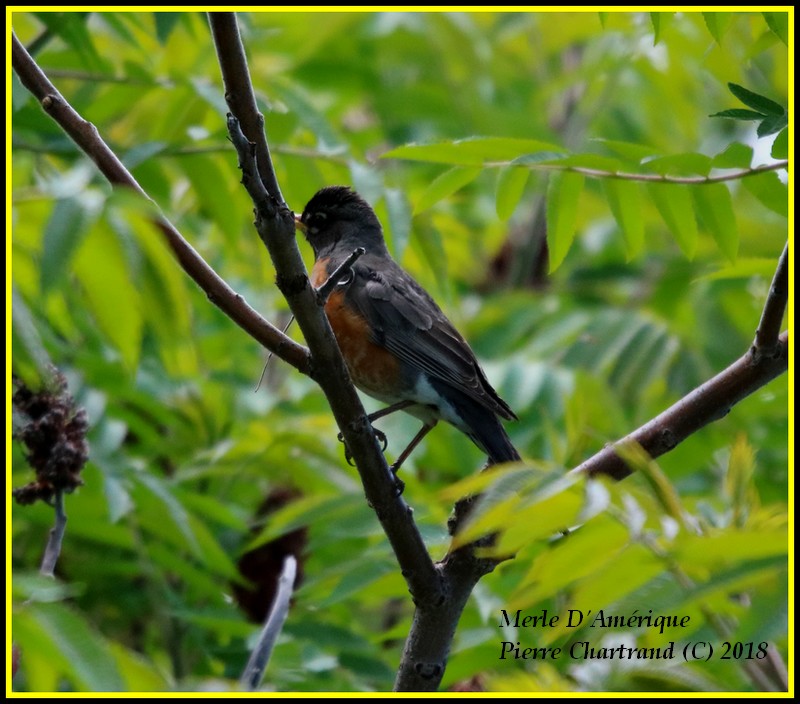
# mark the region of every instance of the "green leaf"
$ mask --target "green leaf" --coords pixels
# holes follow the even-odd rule
[[[410,206],[403,190],[387,188],[383,191],[387,214],[387,231],[390,249],[397,260],[401,259],[410,238],[412,216]]]
[[[496,209],[498,216],[502,220],[508,220],[513,214],[522,196],[530,174],[530,170],[520,167],[509,167],[500,171],[497,182],[496,199]]]
[[[731,195],[727,187],[721,183],[713,183],[696,187],[692,189],[696,211],[707,229],[711,232],[720,249],[730,261],[735,261],[738,252],[739,240]]]
[[[648,184],[648,190],[663,220],[674,236],[679,246],[687,258],[692,259],[695,253],[697,244],[697,227],[693,212],[691,196],[688,187],[675,184]]]
[[[771,149],[771,156],[775,159],[788,159],[788,129],[783,129],[776,138]]]
[[[788,217],[788,191],[787,187],[774,172],[768,172],[745,178],[741,181],[745,188],[766,207],[784,217]]]
[[[39,604],[32,611],[33,616],[42,628],[47,637],[55,646],[63,657],[67,667],[65,674],[82,689],[89,691],[119,691],[124,689],[124,683],[113,659],[109,654],[107,644],[101,636],[93,630],[83,618],[62,604]]]
[[[466,166],[483,166],[488,163],[497,162],[508,162],[527,154],[544,151],[557,153],[563,151],[560,147],[542,141],[512,138],[490,137],[475,137],[467,139],[426,144],[410,144],[398,147],[383,154],[380,158],[391,158]]]
[[[724,266],[713,272],[703,276],[698,280],[706,280],[711,281],[715,280],[748,279],[756,276],[760,276],[766,279],[771,279],[774,273],[775,267],[775,260],[771,258],[749,258],[739,257],[734,263]]]
[[[563,261],[574,239],[577,216],[577,207],[580,193],[584,183],[584,176],[578,173],[564,172],[552,175],[548,185],[546,213],[547,233],[551,273],[557,269]]]
[[[653,46],[657,45],[660,40],[662,32],[664,31],[670,22],[674,14],[670,12],[650,12],[649,14],[654,33],[654,37]]]
[[[702,12],[706,26],[717,44],[721,44],[722,38],[730,23],[732,14],[728,12]]]
[[[597,142],[603,145],[623,159],[630,162],[638,164],[649,158],[653,158],[656,154],[656,148],[647,145],[616,140],[611,140],[600,138],[596,138],[591,141]]]
[[[12,289],[12,303],[11,307],[12,319],[11,329],[12,333],[12,357],[14,361],[14,372],[30,385],[38,381],[52,363],[43,343],[37,324],[28,306],[15,285]],[[34,368],[32,369],[21,363],[27,356]]]
[[[788,124],[788,115],[784,114],[779,116],[770,116],[764,119],[759,125],[757,129],[757,137],[763,137],[782,131]]]
[[[766,115],[779,116],[785,113],[784,107],[766,97],[749,90],[740,85],[733,83],[728,83],[729,89],[739,100],[750,108]]]
[[[152,497],[162,506],[163,518],[169,518],[172,522],[172,527],[177,528],[184,539],[185,544],[189,547],[194,555],[199,556],[202,552],[199,543],[192,526],[191,516],[173,492],[172,488],[168,483],[157,477],[146,472],[142,472],[136,476],[138,483],[147,489]],[[170,528],[165,525],[166,530]]]
[[[641,196],[640,187],[638,183],[621,179],[603,179],[603,186],[613,214],[624,236],[626,244],[626,253],[628,260],[635,258],[642,252],[644,245],[644,223],[641,210]]]
[[[235,201],[230,186],[231,179],[224,173],[215,157],[203,154],[195,154],[182,157],[179,163],[183,168],[185,175],[189,180],[195,193],[200,211],[212,218],[219,228],[222,234],[232,243],[238,241],[239,233],[233,225],[240,221],[234,206]]]
[[[77,197],[60,199],[56,201],[51,215],[45,227],[42,246],[41,267],[41,290],[46,293],[59,287],[71,265],[73,255],[85,236],[88,213],[82,200]]]
[[[732,168],[749,168],[752,162],[753,148],[738,142],[733,142],[721,152],[712,158],[712,167],[717,168],[725,169]]]
[[[172,688],[174,684],[166,680],[156,662],[152,661],[137,653],[115,642],[108,643],[109,651],[116,661],[118,669],[125,681],[125,690],[131,692],[163,692]]]
[[[761,120],[766,116],[759,112],[738,108],[731,108],[709,115],[709,117],[719,117],[728,118],[746,121],[754,121]]]
[[[93,13],[85,12],[40,12],[35,15],[53,34],[59,37],[72,49],[77,53],[86,68],[92,71],[103,72],[107,70],[106,64],[95,47],[93,39],[87,27],[88,17]]]
[[[155,22],[157,39],[162,46],[166,44],[172,31],[181,19],[183,13],[171,12],[153,12]]]
[[[109,228],[96,226],[88,233],[74,259],[74,270],[87,297],[90,309],[100,328],[114,347],[118,350],[127,369],[132,372],[136,369],[141,351],[143,320],[139,291],[132,281],[125,257],[118,241]]]
[[[784,12],[763,12],[762,14],[769,28],[781,41],[784,45],[788,46],[789,30],[788,13]]]
[[[475,179],[483,171],[479,168],[453,167],[436,177],[428,186],[414,207],[413,214],[415,215],[428,209],[441,200],[451,195]]]
[[[712,161],[707,155],[696,153],[683,153],[660,157],[648,161],[643,165],[648,169],[664,175],[674,175],[685,176],[698,175],[707,176],[710,171],[712,165]]]
[[[740,433],[732,446],[725,481],[725,488],[734,512],[734,524],[740,528],[744,526],[748,515],[755,502],[756,496],[753,481],[753,474],[756,466],[754,450],[748,442],[745,433]]]
[[[780,527],[759,530],[735,531],[731,530],[714,535],[687,536],[675,551],[675,556],[683,566],[694,566],[703,570],[715,569],[719,566],[740,562],[752,559],[758,560],[765,557],[786,555],[788,546],[787,533]]]

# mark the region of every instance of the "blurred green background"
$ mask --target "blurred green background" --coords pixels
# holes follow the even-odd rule
[[[775,264],[788,236],[785,170],[739,179],[717,186],[663,186],[566,174],[541,162],[695,178],[786,159],[786,131],[758,138],[757,123],[709,116],[742,105],[726,86],[733,82],[786,107],[788,98],[788,16],[778,13],[536,13],[265,12],[238,16],[283,195],[296,212],[322,185],[350,184],[376,207],[395,257],[426,287],[473,346],[494,386],[521,418],[506,428],[530,466],[523,503],[503,516],[517,531],[518,556],[481,581],[461,621],[443,686],[510,691],[754,689],[745,661],[613,663],[500,661],[499,609],[588,608],[692,615],[690,630],[601,634],[651,647],[673,639],[721,642],[720,619],[732,640],[787,648],[788,383],[785,374],[658,461],[682,512],[670,514],[665,498],[638,474],[617,486],[567,489],[547,503],[541,484],[637,427],[742,355],[751,343]],[[390,689],[413,609],[404,582],[352,468],[346,465],[334,422],[316,385],[273,358],[257,391],[267,353],[219,312],[177,267],[140,204],[111,188],[13,76],[12,213],[13,372],[34,386],[51,363],[67,375],[71,392],[89,414],[91,456],[81,489],[66,499],[69,522],[55,582],[36,575],[53,514],[49,506],[12,507],[13,637],[20,649],[19,691],[234,689],[258,629],[245,613],[240,560],[249,549],[294,530],[304,577],[266,676],[267,688],[306,691]],[[14,13],[13,29],[65,97],[101,134],[178,229],[246,300],[276,325],[289,321],[225,132],[223,89],[205,15],[164,13]],[[405,495],[436,559],[445,553],[451,484],[476,473],[484,459],[467,438],[441,424],[404,466]],[[416,431],[416,420],[394,416],[379,423],[397,454]],[[511,637],[532,646],[583,636],[536,630]],[[583,528],[556,542],[537,511]],[[14,443],[11,484],[30,481],[22,448]],[[445,144],[445,149],[419,148],[385,154],[407,144]]]

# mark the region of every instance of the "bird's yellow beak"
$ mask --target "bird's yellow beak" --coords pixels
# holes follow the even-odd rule
[[[304,233],[305,233],[307,229],[305,224],[301,221],[301,216],[296,214],[294,216],[296,229],[298,229]]]

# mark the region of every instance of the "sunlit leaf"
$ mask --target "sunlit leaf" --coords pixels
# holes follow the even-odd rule
[[[776,138],[772,146],[771,155],[774,159],[788,159],[788,129],[783,129]]]
[[[733,142],[721,152],[713,157],[712,164],[714,168],[749,168],[752,162],[753,150],[750,146],[737,142]]]
[[[783,42],[783,44],[788,46],[789,32],[788,12],[763,12],[762,14],[771,31]]]
[[[703,16],[706,26],[713,37],[717,44],[721,44],[724,35],[730,24],[732,13],[726,12],[704,12]]]
[[[547,201],[547,237],[550,259],[550,272],[555,271],[561,264],[570,248],[576,233],[577,209],[579,197],[584,183],[584,175],[577,173],[565,172],[552,175],[548,184]]]
[[[773,171],[742,179],[742,183],[745,188],[766,207],[784,217],[788,217],[788,188]]]
[[[529,176],[529,171],[523,168],[517,168],[511,167],[502,171],[498,177],[497,185],[496,206],[498,217],[502,220],[507,220],[514,212],[524,192]]]
[[[436,177],[425,190],[414,206],[414,215],[425,211],[443,199],[451,195],[475,179],[481,173],[481,169],[475,168],[453,167]]]
[[[389,158],[467,166],[484,166],[489,163],[508,162],[528,153],[541,152],[561,152],[560,147],[542,141],[512,138],[488,137],[474,137],[467,139],[427,144],[410,144],[395,148],[383,154],[381,158]]]
[[[67,666],[63,673],[82,689],[90,691],[122,691],[125,685],[102,637],[92,629],[86,621],[72,610],[61,604],[40,604],[35,609],[32,615],[40,625],[50,641],[61,653]]]
[[[688,187],[674,184],[648,184],[648,190],[661,216],[683,252],[689,259],[693,258],[696,250],[697,242],[697,225],[695,220],[690,192]]]
[[[634,182],[609,178],[602,181],[613,215],[625,238],[627,256],[629,260],[639,256],[644,246],[644,223],[641,210],[641,196],[639,184]]]
[[[705,226],[711,233],[720,249],[729,260],[734,261],[738,253],[739,241],[731,195],[727,187],[723,183],[706,184],[692,189],[692,193],[696,210]]]
[[[100,328],[120,354],[128,370],[132,373],[136,368],[141,350],[143,319],[139,292],[131,279],[130,271],[120,246],[113,234],[106,228],[95,226],[86,236],[74,260],[74,270],[80,284],[86,295],[87,302]]]

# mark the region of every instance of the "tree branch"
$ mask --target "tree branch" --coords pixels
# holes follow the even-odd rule
[[[773,279],[756,333],[753,352],[756,357],[764,355],[770,356],[778,353],[778,338],[788,299],[788,241],[782,253]]]
[[[710,423],[724,417],[734,405],[756,391],[788,369],[788,330],[779,337],[774,356],[757,358],[752,349],[722,372],[693,391],[655,418],[624,438],[606,447],[571,471],[592,475],[603,474],[619,480],[631,475],[631,470],[617,452],[617,448],[631,442],[638,443],[653,459],[671,450],[688,437]]]
[[[292,592],[295,580],[297,563],[294,555],[286,555],[278,581],[276,593],[257,644],[254,648],[240,681],[242,688],[253,692],[259,687],[276,642],[288,614]]]
[[[154,221],[164,235],[168,245],[184,271],[198,284],[212,302],[252,337],[276,355],[303,373],[310,373],[308,350],[291,339],[261,316],[212,269],[166,218],[159,212]],[[112,185],[130,188],[152,203],[152,201],[99,135],[95,127],[79,115],[56,89],[12,32],[12,64],[22,83],[40,102],[43,108],[62,128],[93,162]]]
[[[263,184],[269,194],[280,203],[284,203],[272,163],[263,114],[258,110],[255,95],[251,81],[244,46],[241,40],[235,13],[229,12],[211,12],[208,16],[225,88],[225,98],[231,112],[239,121],[243,132],[249,141],[255,144],[255,152],[256,164]]]
[[[54,501],[55,519],[53,528],[50,531],[47,544],[40,568],[40,574],[47,576],[52,577],[61,552],[63,537],[66,529],[67,519],[64,504],[64,493],[63,489],[57,489],[54,493]]]
[[[312,355],[311,376],[321,387],[358,469],[368,501],[375,511],[391,544],[414,599],[424,603],[439,603],[441,596],[441,580],[411,515],[411,509],[397,493],[394,480],[379,447],[374,433],[354,387],[330,326],[308,277],[296,243],[294,217],[285,205],[269,191],[261,177],[266,167],[257,165],[260,147],[249,142],[242,132],[238,114],[228,118],[229,133],[236,148],[243,173],[243,183],[255,205],[257,231],[268,250],[277,274],[277,285],[285,297],[305,338]],[[241,44],[233,13],[211,13],[209,18],[214,34],[228,102],[233,107],[247,111],[255,110],[255,102],[237,95],[240,90],[253,95],[243,49],[230,44]],[[242,121],[251,125],[259,121],[252,114]],[[265,171],[275,177],[271,165]]]
[[[706,425],[727,415],[731,407],[787,370],[789,346],[788,331],[778,336],[788,298],[788,242],[780,257],[770,290],[764,306],[754,343],[748,352],[725,370],[693,391],[661,414],[621,440],[609,445],[574,469],[573,473],[604,474],[620,480],[632,473],[615,449],[631,442],[638,443],[652,459],[660,456]]]
[[[788,160],[782,160],[777,162],[737,171],[732,173],[713,176],[672,176],[664,174],[638,173],[613,171],[554,163],[535,163],[527,164],[511,161],[501,161],[487,162],[483,163],[483,168],[496,168],[513,166],[538,170],[571,172],[583,174],[591,178],[612,179],[641,182],[687,185],[704,185],[739,180],[764,173],[788,168]]]

